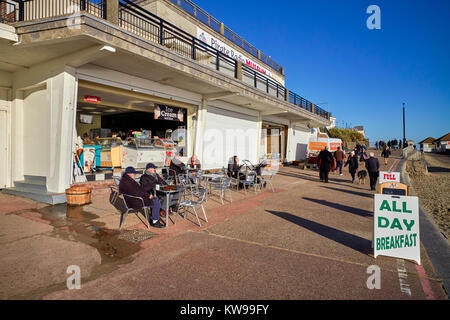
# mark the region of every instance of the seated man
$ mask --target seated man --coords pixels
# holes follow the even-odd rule
[[[163,228],[164,226],[160,221],[160,205],[159,201],[154,201],[154,196],[150,194],[139,185],[134,179],[137,173],[134,167],[128,167],[123,175],[119,185],[119,193],[142,198],[146,207],[150,207],[152,214],[152,221],[150,221],[150,225],[156,228]],[[137,210],[142,209],[142,202],[138,199],[128,197],[124,197],[125,200],[128,207]]]
[[[169,168],[170,169],[169,174],[173,176],[174,174],[177,182],[178,180],[178,178],[177,178],[179,174],[185,174],[185,170],[186,166],[181,160],[181,157],[178,155],[176,155],[172,160],[170,165]]]
[[[157,198],[155,190],[157,185],[162,186],[166,186],[167,184],[162,178],[156,171],[157,167],[154,164],[150,163],[146,165],[146,170],[140,179],[141,187],[149,193],[156,196],[152,200],[160,203],[159,199]],[[170,215],[174,211],[178,210],[178,205],[174,205],[170,207]],[[167,198],[164,198],[162,202],[162,207],[165,208],[166,204]],[[162,214],[163,218],[166,214],[166,211]],[[158,205],[161,207],[161,204]]]
[[[200,162],[194,154],[189,160],[188,165],[189,168],[197,169],[200,170],[201,168],[201,164]]]

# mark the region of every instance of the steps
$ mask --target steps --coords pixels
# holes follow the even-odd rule
[[[59,194],[49,193],[47,190],[46,181],[46,177],[25,175],[23,180],[14,182],[15,187],[11,188],[3,189],[2,192],[13,195],[18,196],[29,198],[40,202],[47,203],[52,205],[61,204],[66,202],[66,197],[65,193]]]

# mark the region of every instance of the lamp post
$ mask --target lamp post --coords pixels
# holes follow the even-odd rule
[[[406,136],[405,132],[406,134],[405,125],[405,103],[403,103],[403,147],[405,146],[406,142]]]

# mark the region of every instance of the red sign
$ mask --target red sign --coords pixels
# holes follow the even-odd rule
[[[93,103],[97,103],[101,102],[101,98],[96,96],[85,96],[84,99],[84,101]]]

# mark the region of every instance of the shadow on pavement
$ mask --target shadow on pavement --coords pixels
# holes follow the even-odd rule
[[[309,220],[284,212],[265,210],[272,214],[318,234],[331,240],[346,246],[362,253],[367,254],[367,250],[371,248],[371,241],[337,229]]]
[[[343,189],[336,188],[332,187],[324,186],[322,187],[324,188],[336,191],[348,193],[354,195],[363,197],[372,198],[374,197],[373,194],[370,194],[356,191]]]
[[[428,167],[428,172],[431,173],[450,173],[450,169],[449,168],[441,167]]]
[[[281,172],[277,173],[277,175],[296,178],[302,179],[315,182],[320,182],[319,177],[319,173],[317,170],[317,179],[313,176],[303,173],[291,173]],[[334,176],[329,176],[329,182],[330,184],[339,185],[350,187],[356,189],[363,190],[367,190],[353,185],[352,186],[351,180],[338,179],[333,177]],[[340,182],[348,183],[349,184],[338,183]]]
[[[326,200],[322,200],[305,197],[303,197],[303,199],[320,204],[326,206],[343,211],[358,215],[364,217],[373,217],[373,213],[370,211],[365,210],[340,204],[338,203],[330,202]]]

